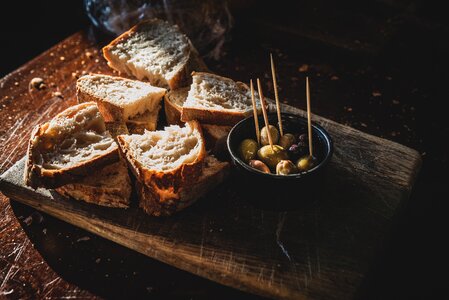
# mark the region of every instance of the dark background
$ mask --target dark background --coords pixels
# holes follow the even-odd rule
[[[307,73],[314,79],[316,98],[323,99],[316,112],[321,115],[349,125],[366,132],[393,140],[418,150],[423,156],[424,164],[411,198],[399,215],[391,236],[386,239],[385,247],[359,295],[363,299],[429,299],[449,295],[447,247],[449,166],[449,126],[447,120],[449,49],[449,13],[440,2],[405,0],[364,1],[275,1],[245,1],[232,5],[236,24],[226,47],[226,53],[221,61],[206,60],[212,70],[237,79],[245,79],[250,72],[264,76],[268,65],[259,65],[258,60],[265,62],[267,51],[273,51],[278,59],[279,85],[284,88],[285,102],[304,108],[303,102],[298,102],[296,81],[304,72],[301,66],[308,65]],[[28,226],[22,223],[24,230],[46,262],[64,280],[102,297],[139,296],[152,296],[156,298],[203,299],[257,298],[202,279],[157,262],[43,214],[43,219]],[[1,48],[0,73],[2,77],[74,32],[88,28],[90,23],[84,13],[81,1],[9,1],[0,7]],[[38,216],[33,210],[17,203],[11,202],[15,214],[21,222],[28,216]],[[17,286],[40,273],[32,273],[17,281]],[[239,47],[248,44],[248,38],[254,42],[252,49]],[[50,238],[57,250],[45,248]],[[89,240],[76,242],[87,236]]]

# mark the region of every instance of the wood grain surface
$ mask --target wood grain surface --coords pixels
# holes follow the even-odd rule
[[[3,176],[0,185],[6,195],[68,222],[152,257],[193,273],[235,288],[275,298],[341,299],[354,296],[373,263],[401,202],[407,199],[422,160],[416,151],[392,142],[369,135],[315,115],[313,119],[329,131],[334,140],[335,150],[328,174],[331,183],[319,191],[320,199],[299,211],[279,212],[260,210],[246,203],[235,186],[232,178],[193,207],[171,218],[150,218],[135,207],[128,210],[107,209],[63,199],[45,190],[34,191],[21,186],[21,162]],[[79,32],[2,80],[0,84],[0,103],[10,109],[0,111],[0,119],[10,123],[8,132],[2,132],[3,139],[0,149],[5,158],[1,163],[2,173],[24,154],[26,141],[33,126],[45,121],[75,102],[75,80],[81,74],[91,72],[111,73],[100,56],[96,45],[83,34]],[[41,90],[29,89],[29,81],[35,77],[42,77],[47,87]],[[301,114],[305,112],[288,106],[282,106],[285,111]],[[12,112],[20,115],[11,119]],[[28,105],[29,110],[18,109]],[[17,142],[10,143],[13,136]]]
[[[75,225],[166,263],[232,287],[274,298],[288,298],[339,299],[354,296],[372,265],[402,201],[407,199],[422,160],[416,151],[392,142],[369,135],[315,115],[314,120],[326,128],[334,139],[335,149],[328,176],[332,183],[320,192],[320,200],[299,211],[281,212],[261,210],[250,205],[241,197],[232,180],[221,186],[196,205],[170,218],[151,218],[135,207],[125,210],[108,209],[64,199],[46,190],[33,191],[20,185],[23,160],[2,176],[0,188],[6,195]],[[0,118],[7,123],[2,133],[0,171],[4,172],[24,154],[26,141],[33,126],[45,121],[75,102],[75,80],[82,74],[91,72],[112,73],[100,56],[98,46],[79,32],[3,79],[0,83],[0,99],[2,107]],[[46,88],[39,90],[29,88],[30,79],[39,77],[44,80]],[[284,105],[284,111],[305,115],[303,111]],[[387,157],[391,164],[383,163]],[[19,109],[25,105],[29,110]]]

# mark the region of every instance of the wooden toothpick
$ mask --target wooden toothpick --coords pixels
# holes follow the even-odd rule
[[[260,101],[261,103],[263,113],[266,129],[267,127],[267,133],[270,146],[273,148],[273,144],[272,140],[271,133],[269,126],[268,118],[266,108],[265,102],[261,87],[259,78],[257,78],[257,83]]]
[[[283,137],[283,129],[281,117],[280,105],[279,101],[277,85],[276,76],[276,74],[274,62],[272,54],[270,52],[271,69],[272,73],[273,85],[275,94],[276,106],[277,110],[278,124],[281,137],[282,135]]]
[[[251,96],[253,109],[255,128],[258,145],[260,146],[261,143],[260,138],[260,130],[259,126],[257,108],[256,104],[254,88],[252,79],[251,78],[250,83]]]
[[[306,80],[306,89],[307,109],[308,126],[308,130],[309,150],[309,156],[312,157],[313,155],[312,136],[311,116],[310,97],[309,80],[307,75]]]

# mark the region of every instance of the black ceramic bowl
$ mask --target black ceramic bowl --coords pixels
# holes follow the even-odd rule
[[[308,171],[296,174],[288,175],[280,175],[263,173],[251,167],[239,158],[237,150],[239,145],[244,139],[250,138],[256,140],[253,117],[248,117],[235,125],[231,130],[228,136],[227,143],[228,150],[232,161],[237,170],[236,174],[238,178],[234,181],[240,186],[240,191],[245,192],[245,197],[251,202],[266,207],[280,208],[285,207],[294,207],[298,204],[311,200],[318,190],[326,185],[327,179],[325,173],[325,169],[333,154],[333,145],[332,140],[327,131],[317,124],[312,124],[312,131],[314,150],[314,155],[318,161],[317,165]],[[297,115],[282,113],[282,120],[284,133],[291,133],[295,135],[302,133],[307,133],[307,119]],[[277,125],[277,114],[272,113],[268,115],[269,123],[273,125]],[[259,123],[262,129],[264,121],[262,116],[259,116]]]

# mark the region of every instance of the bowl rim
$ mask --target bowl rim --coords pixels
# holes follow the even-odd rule
[[[312,130],[319,133],[324,137],[325,143],[327,149],[326,154],[323,160],[317,165],[308,171],[294,174],[284,175],[280,175],[272,173],[265,173],[258,170],[250,166],[238,157],[237,153],[234,152],[231,146],[231,137],[238,127],[242,126],[243,123],[251,119],[254,119],[254,116],[250,116],[236,123],[230,131],[228,135],[226,144],[227,144],[228,151],[233,161],[235,162],[246,170],[253,173],[266,178],[281,179],[287,179],[303,178],[307,176],[310,176],[317,172],[326,166],[330,160],[333,154],[334,149],[333,145],[333,141],[329,133],[320,125],[312,121]],[[305,122],[307,122],[307,118],[297,114],[287,113],[282,112],[281,115],[295,118],[300,119]],[[268,116],[273,116],[277,117],[277,113],[269,113]]]

